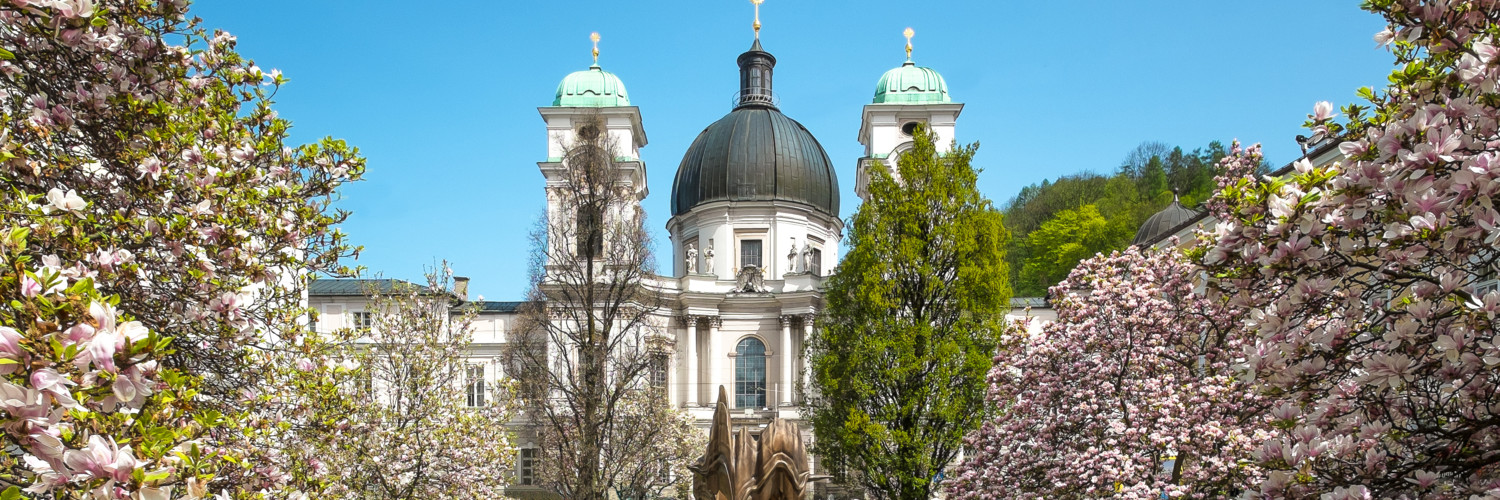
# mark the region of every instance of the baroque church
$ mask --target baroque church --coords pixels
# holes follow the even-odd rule
[[[824,282],[837,263],[844,228],[838,204],[844,193],[830,158],[815,136],[779,108],[773,84],[776,57],[760,45],[758,19],[753,44],[736,58],[740,77],[736,103],[728,113],[707,125],[686,150],[676,170],[671,197],[671,217],[666,226],[671,239],[670,273],[651,284],[668,298],[659,318],[671,343],[669,356],[651,380],[666,387],[670,404],[691,413],[698,424],[707,429],[719,387],[727,389],[736,424],[753,428],[778,417],[798,422],[805,443],[813,443],[797,387],[809,375],[802,348],[821,306]],[[912,146],[914,127],[923,123],[939,137],[939,144],[950,144],[963,104],[954,102],[940,73],[912,62],[909,28],[906,61],[879,77],[871,102],[863,107],[858,135],[865,154],[858,161],[853,193],[865,200],[871,173],[893,166],[897,157]],[[643,109],[632,104],[623,81],[599,65],[597,47],[593,66],[564,76],[550,105],[538,108],[547,130],[547,157],[538,163],[544,182],[554,182],[568,145],[574,144],[586,120],[600,127],[616,145],[619,166],[637,170],[626,177],[637,183],[637,204],[645,195],[645,166],[638,153],[647,143]],[[506,375],[502,354],[522,303],[480,301],[470,359],[468,404],[484,405],[488,387]],[[390,288],[391,280],[316,280],[309,289],[309,305],[319,310],[318,329],[370,327],[367,293]],[[520,433],[516,488],[534,487],[539,454],[535,442]],[[549,218],[562,209],[549,195]],[[467,281],[459,278],[455,292],[463,296]],[[822,473],[814,456],[812,470]]]

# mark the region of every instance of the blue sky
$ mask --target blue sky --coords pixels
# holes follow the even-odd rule
[[[264,68],[279,68],[290,80],[277,97],[279,114],[293,121],[293,140],[307,143],[327,135],[346,139],[369,158],[367,180],[347,187],[341,206],[355,212],[343,229],[366,248],[358,264],[387,277],[416,278],[437,259],[448,259],[458,274],[472,277],[471,292],[493,300],[516,300],[525,293],[529,230],[543,208],[542,178],[535,164],[546,157],[546,138],[537,107],[550,104],[561,78],[590,64],[588,33],[601,32],[601,66],[621,77],[643,115],[649,143],[643,150],[651,194],[645,205],[664,269],[671,185],[683,152],[700,131],[728,111],[738,82],[735,57],[751,44],[752,7],[748,0],[417,2],[330,0],[203,0],[192,7],[207,25],[238,35],[240,52]],[[775,83],[782,111],[807,126],[834,160],[843,193],[842,217],[852,214],[859,200],[853,193],[859,119],[881,74],[904,61],[902,29],[916,30],[914,61],[943,73],[955,101],[966,103],[956,132],[961,142],[979,141],[980,188],[999,205],[1027,184],[1082,171],[1109,172],[1142,141],[1160,141],[1193,149],[1214,140],[1263,143],[1270,161],[1284,164],[1300,154],[1293,139],[1316,100],[1351,103],[1356,88],[1383,84],[1392,59],[1370,39],[1384,24],[1351,1],[1265,0],[1253,2],[1183,1],[767,1],[762,8],[762,42],[778,59]]]

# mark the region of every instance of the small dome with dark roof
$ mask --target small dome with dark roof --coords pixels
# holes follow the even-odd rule
[[[1169,236],[1172,232],[1197,216],[1198,212],[1187,208],[1182,205],[1175,194],[1171,204],[1146,220],[1138,231],[1131,245],[1148,245],[1153,244]]]

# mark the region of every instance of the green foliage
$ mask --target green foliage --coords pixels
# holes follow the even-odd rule
[[[1115,249],[1116,244],[1123,239],[1128,241],[1133,233],[1132,229],[1120,223],[1119,219],[1112,221],[1106,219],[1095,205],[1090,204],[1076,209],[1061,210],[1024,240],[1028,255],[1020,272],[1020,281],[1027,283],[1056,283],[1062,281],[1080,261],[1099,253],[1107,253]]]
[[[1007,255],[1016,294],[1023,296],[1045,296],[1048,288],[1062,280],[1079,261],[1100,252],[1106,253],[1127,247],[1144,221],[1171,203],[1174,192],[1178,193],[1184,206],[1195,207],[1213,194],[1218,161],[1226,155],[1226,147],[1215,140],[1206,147],[1189,152],[1157,142],[1143,143],[1130,153],[1112,175],[1108,177],[1088,172],[1063,177],[1023,188],[1004,208],[1007,225],[1014,233]],[[1085,215],[1090,209],[1095,216]]]
[[[807,346],[813,375],[808,401],[816,440],[815,450],[842,479],[859,483],[878,498],[927,499],[936,487],[930,479],[953,460],[965,434],[977,427],[983,415],[984,378],[996,351],[1010,297],[1005,249],[1009,239],[1002,215],[976,188],[977,171],[970,165],[977,143],[939,154],[926,130],[918,131],[914,148],[898,158],[899,181],[881,169],[871,178],[870,197],[850,220],[849,252],[826,287],[826,310]]]

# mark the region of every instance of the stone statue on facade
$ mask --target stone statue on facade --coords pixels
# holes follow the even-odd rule
[[[714,240],[710,238],[708,245],[705,249],[703,254],[704,258],[704,272],[707,274],[714,274]]]
[[[687,274],[695,274],[697,270],[697,263],[698,251],[693,243],[689,243],[686,250],[686,261],[685,263]]]
[[[786,272],[788,274],[793,274],[797,272],[797,261],[798,263],[797,254],[798,256],[796,238],[792,236],[788,255],[787,258],[788,268]]]
[[[745,427],[732,434],[726,390],[721,386],[705,455],[689,467],[693,474],[693,493],[696,500],[801,500],[807,490],[807,484],[811,478],[806,451],[795,423],[777,417],[762,431],[758,445]]]
[[[804,244],[801,252],[802,258],[802,272],[807,273],[811,273],[814,268],[813,248],[810,242]]]
[[[767,290],[764,285],[764,272],[760,267],[752,265],[747,265],[742,268],[736,276],[737,282],[734,292],[761,293],[765,293]]]

